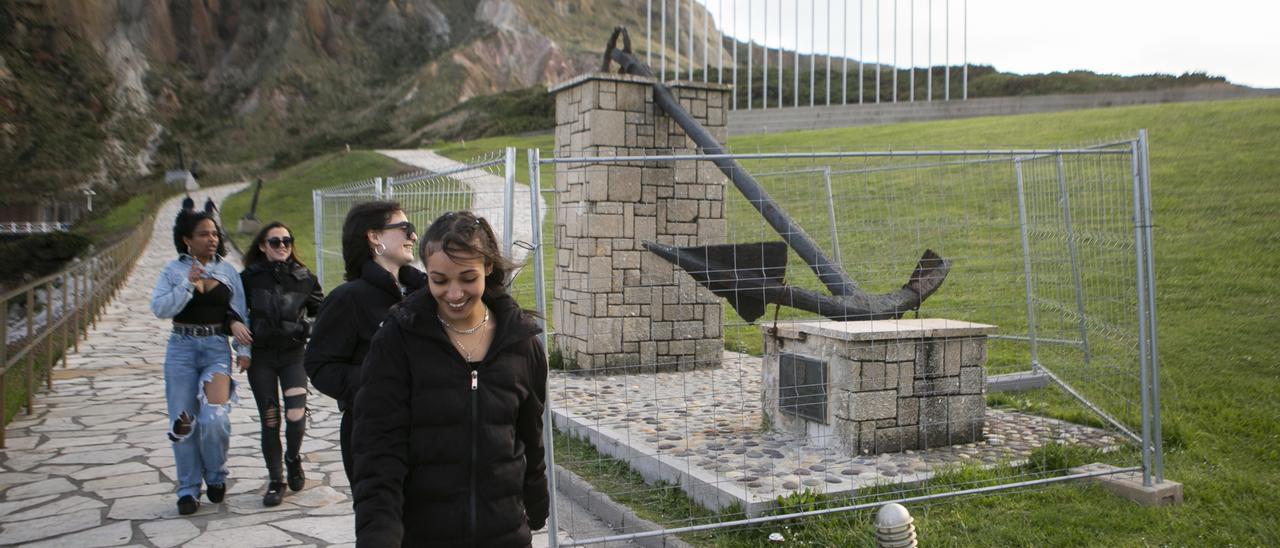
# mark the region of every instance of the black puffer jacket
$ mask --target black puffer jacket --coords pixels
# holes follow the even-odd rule
[[[484,298],[497,329],[487,354],[473,372],[448,339],[436,317],[436,302],[429,291],[421,291],[397,306],[376,336],[366,360],[355,410],[354,442],[356,476],[354,485],[358,547],[418,546],[529,546],[532,529],[541,529],[548,515],[549,500],[542,437],[542,414],[548,368],[537,325],[508,297]]]
[[[323,298],[323,294],[318,280],[306,267],[292,260],[282,262],[261,260],[249,265],[241,274],[250,319],[249,326],[254,338],[253,347],[292,350],[302,346],[310,334],[310,322],[306,319],[317,314]]]
[[[323,302],[313,326],[304,361],[306,372],[317,390],[337,400],[340,408],[344,410],[353,403],[360,381],[360,368],[374,333],[378,330],[391,306],[401,301],[402,296],[395,282],[387,271],[371,260],[363,265],[361,278],[347,282],[334,289]],[[426,274],[410,266],[403,266],[397,275],[409,294],[426,285]]]

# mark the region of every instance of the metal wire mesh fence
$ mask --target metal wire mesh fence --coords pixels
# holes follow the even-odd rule
[[[883,151],[734,155],[744,173],[753,175],[768,195],[751,203],[705,156],[662,155],[617,157],[572,153],[531,163],[555,164],[556,180],[543,247],[555,273],[540,282],[552,296],[549,313],[554,368],[549,397],[556,463],[583,477],[611,499],[630,504],[665,529],[585,532],[578,515],[552,517],[580,543],[679,533],[734,536],[750,525],[901,500],[920,501],[970,492],[1035,486],[1089,475],[1068,469],[1095,460],[1160,478],[1159,413],[1149,241],[1150,218],[1144,136],[1136,139],[1068,149]],[[925,249],[944,258],[949,267],[939,288],[898,320],[876,310],[876,303],[911,302],[931,264]],[[1012,377],[1047,387],[1012,395],[998,391]],[[759,212],[776,209],[791,217],[790,229],[769,224]],[[836,314],[812,302],[833,297],[859,312]],[[801,239],[815,244],[817,253],[796,253]],[[838,273],[845,281],[834,285],[818,272]],[[531,169],[535,190],[543,184]]]

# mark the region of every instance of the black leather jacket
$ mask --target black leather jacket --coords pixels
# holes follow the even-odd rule
[[[310,335],[310,321],[306,318],[315,316],[318,311],[323,295],[318,279],[304,266],[291,260],[283,262],[259,261],[248,266],[241,274],[250,319],[249,327],[253,335],[255,348],[272,348],[282,350],[296,349],[302,346]]]

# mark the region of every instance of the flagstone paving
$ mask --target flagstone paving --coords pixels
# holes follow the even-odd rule
[[[122,290],[68,360],[68,367],[54,370],[54,390],[37,394],[32,415],[22,411],[7,427],[6,447],[0,451],[0,545],[28,543],[32,546],[195,546],[228,547],[350,545],[355,541],[350,491],[336,438],[340,416],[332,399],[316,394],[308,402],[312,414],[303,448],[307,481],[304,491],[288,494],[280,506],[265,509],[260,503],[267,475],[260,454],[256,411],[246,378],[238,374],[240,403],[233,409],[228,496],[220,505],[204,500],[197,514],[179,517],[176,508],[174,458],[165,434],[167,427],[162,367],[169,322],[155,318],[149,310],[150,295],[161,266],[174,256],[170,224],[179,207],[178,197],[165,204],[155,222],[152,238]],[[605,527],[580,508],[569,507],[562,500],[559,511],[576,515],[575,525],[597,531]],[[243,183],[193,192],[197,205],[210,196],[217,203],[241,188]],[[536,536],[534,545],[546,545],[546,533]]]

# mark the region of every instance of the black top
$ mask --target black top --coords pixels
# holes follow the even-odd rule
[[[529,546],[532,530],[540,529],[547,519],[549,506],[544,455],[542,415],[548,368],[538,326],[509,296],[483,297],[495,324],[494,340],[478,366],[468,365],[449,339],[436,317],[436,302],[429,291],[419,291],[391,310],[385,325],[374,338],[365,362],[354,412],[353,448],[355,477],[353,482],[357,546]]]
[[[231,312],[230,304],[232,295],[231,290],[221,283],[215,283],[212,288],[202,292],[195,290],[192,298],[183,309],[183,310],[173,317],[173,321],[179,323],[205,325],[223,325],[225,329]]]
[[[339,408],[344,410],[353,403],[359,384],[361,366],[369,347],[369,342],[382,323],[390,307],[402,299],[401,292],[388,272],[371,260],[363,264],[361,277],[338,286],[323,300],[312,328],[310,341],[307,346],[304,365],[308,375],[317,390],[338,400]],[[427,279],[426,274],[410,266],[403,266],[398,273],[400,282],[411,292],[425,286]]]
[[[280,261],[261,260],[249,265],[240,275],[245,292],[254,348],[273,348],[289,350],[301,347],[310,335],[311,323],[306,319],[317,315],[323,296],[318,279],[305,267],[292,260]]]

